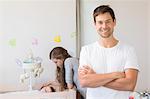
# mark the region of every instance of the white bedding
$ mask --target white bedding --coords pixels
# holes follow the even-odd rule
[[[15,92],[1,93],[0,95],[0,99],[76,99],[76,91],[74,90],[68,90],[60,92],[45,93],[35,90],[33,91],[19,91]]]

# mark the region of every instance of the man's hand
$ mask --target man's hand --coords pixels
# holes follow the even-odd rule
[[[89,67],[91,66],[85,65],[83,67],[79,68],[79,73],[82,74],[91,74],[96,72],[91,68]]]

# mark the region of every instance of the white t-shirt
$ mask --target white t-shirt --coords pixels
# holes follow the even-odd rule
[[[131,68],[139,70],[138,64],[137,61],[137,56],[136,56],[134,48],[128,45],[124,44],[120,42],[115,46],[111,48],[105,48],[101,46],[100,46],[98,42],[95,42],[95,43],[82,47],[80,54],[80,59],[79,63],[80,65],[78,66],[89,65],[93,67],[91,67],[96,73],[100,73],[100,74],[104,73],[108,73],[120,71],[124,71],[129,68]],[[87,99],[128,99],[130,94],[130,92],[128,91],[120,91],[104,87],[98,87],[96,88],[87,88],[87,93],[86,95]]]

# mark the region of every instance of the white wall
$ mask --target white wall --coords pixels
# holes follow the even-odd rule
[[[126,42],[134,46],[136,49],[139,60],[139,64],[141,69],[139,75],[139,77],[137,87],[136,89],[139,90],[144,90],[148,88],[148,80],[149,76],[147,76],[149,63],[148,52],[148,28],[148,1],[150,0],[109,0],[105,1],[99,0],[81,0],[81,45],[89,44],[90,43],[96,41],[96,40],[98,37],[97,32],[96,34],[95,28],[93,24],[93,19],[92,15],[94,8],[101,4],[106,4],[111,6],[114,10],[116,15],[117,25],[115,30],[115,34],[121,41]]]
[[[149,54],[148,63],[149,61],[148,68],[149,66],[148,71],[148,75],[150,75],[150,71],[149,73],[150,69],[150,40],[148,40],[148,44],[149,48],[148,51],[149,49],[148,53],[149,51],[148,56]],[[148,35],[149,39],[150,37],[150,0],[148,4],[149,4],[148,6],[149,8],[148,15],[149,13],[149,16],[148,19],[149,17],[148,22],[149,22],[148,29],[149,30]],[[148,88],[150,91],[150,76],[148,76]]]
[[[29,49],[32,49],[35,58],[36,56],[40,57],[43,59],[42,63],[42,67],[44,67],[44,72],[39,79],[37,77],[37,82],[45,83],[48,80],[54,80],[55,78],[55,66],[49,59],[49,53],[53,47],[58,46],[62,46],[73,53],[74,56],[76,53],[76,39],[75,35],[76,27],[76,7],[75,0],[36,0],[0,0],[0,92],[3,88],[5,90],[14,89],[18,89],[23,86],[25,86],[25,84],[21,84],[19,81],[19,76],[24,73],[23,72],[22,68],[17,65],[15,60],[19,58],[22,62],[25,58],[26,54]],[[58,42],[54,41],[55,36],[60,36],[62,41]]]

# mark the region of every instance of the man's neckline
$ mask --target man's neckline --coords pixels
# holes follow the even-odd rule
[[[118,41],[114,46],[110,47],[105,47],[100,44],[99,41],[96,42],[99,47],[105,49],[113,49],[117,47],[117,45],[118,47],[120,43],[119,39]]]

